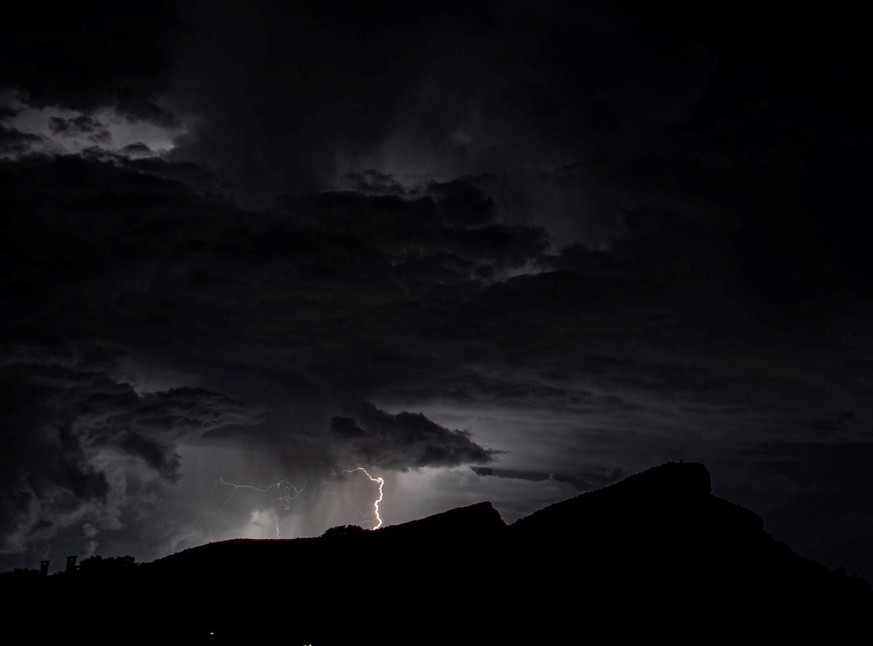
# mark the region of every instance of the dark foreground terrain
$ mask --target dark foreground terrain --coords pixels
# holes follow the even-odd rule
[[[191,549],[151,563],[136,565],[129,559],[89,560],[74,572],[43,577],[32,571],[0,575],[4,635],[42,643],[181,643],[282,644],[287,646],[357,644],[570,644],[665,640],[669,643],[716,643],[817,638],[840,644],[869,639],[873,617],[873,597],[866,582],[823,567],[796,554],[764,532],[759,516],[711,494],[709,473],[701,464],[671,463],[645,471],[612,486],[556,504],[508,526],[488,502],[377,531],[337,528],[316,539],[227,541]]]

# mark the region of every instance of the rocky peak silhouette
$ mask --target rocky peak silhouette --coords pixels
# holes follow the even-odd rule
[[[175,643],[252,643],[274,639],[286,644],[567,644],[606,634],[686,643],[755,637],[789,639],[821,635],[832,641],[868,634],[873,600],[868,583],[817,565],[770,538],[756,514],[713,495],[709,472],[701,463],[669,463],[645,471],[613,485],[546,507],[507,526],[490,503],[480,503],[375,531],[345,527],[308,540],[232,540],[201,546],[143,565],[120,568],[92,567],[70,574],[46,576],[0,575],[0,588],[9,600],[5,631],[39,625],[44,636],[103,643],[171,641]],[[57,620],[49,624],[39,621],[48,610]]]

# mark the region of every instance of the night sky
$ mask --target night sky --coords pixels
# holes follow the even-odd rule
[[[339,523],[374,526],[378,476],[384,479],[381,518],[391,525],[480,500],[492,500],[507,521],[668,460],[702,461],[711,469],[715,493],[762,514],[767,531],[806,556],[873,579],[873,264],[870,250],[871,50],[868,23],[832,6],[771,10],[751,2],[710,2],[692,10],[673,2],[223,2],[18,4],[0,23],[0,565],[4,570],[70,554],[132,555],[143,561],[224,537],[312,537]]]

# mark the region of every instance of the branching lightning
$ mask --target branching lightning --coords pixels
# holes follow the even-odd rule
[[[285,479],[263,488],[252,485],[244,484],[239,484],[226,481],[220,476],[215,485],[223,485],[233,487],[230,494],[215,511],[207,515],[212,515],[220,513],[233,497],[239,489],[247,489],[262,493],[268,493],[275,488],[279,493],[277,500],[281,502],[285,510],[289,510],[291,506],[291,502],[305,491],[306,482],[299,488],[295,486]],[[281,538],[281,533],[278,514],[274,510],[276,538]]]
[[[306,482],[299,488],[290,483],[286,478],[265,488],[260,488],[253,485],[242,484],[238,484],[226,481],[220,476],[217,484],[233,487],[232,492],[222,504],[219,509],[223,508],[231,499],[239,489],[248,489],[263,493],[267,493],[275,488],[279,493],[277,500],[283,503],[284,509],[290,509],[291,502],[302,494],[306,486]]]
[[[260,493],[268,493],[274,490],[278,493],[276,500],[280,502],[286,511],[291,509],[293,501],[302,495],[306,489],[306,482],[298,488],[285,478],[264,488],[249,484],[241,484],[227,481],[220,475],[214,486],[224,486],[233,488],[230,493],[215,510],[204,515],[214,515],[221,512],[241,489],[254,491]],[[384,478],[372,476],[365,467],[357,467],[352,469],[343,470],[342,473],[347,474],[361,472],[369,481],[378,485],[378,495],[373,501],[373,509],[371,517],[367,517],[361,509],[357,510],[364,518],[363,523],[372,525],[372,529],[378,529],[384,524],[380,512],[380,505],[384,497]],[[276,538],[281,538],[278,512],[274,510],[276,533]],[[330,474],[327,479],[338,477],[338,472],[331,470]]]
[[[344,473],[351,473],[359,471],[364,473],[364,474],[370,481],[378,484],[379,492],[377,499],[373,502],[374,515],[376,519],[376,523],[372,529],[379,529],[383,523],[380,513],[379,506],[382,501],[384,496],[383,492],[384,480],[382,477],[373,477],[364,467],[358,467],[350,470],[345,470]]]

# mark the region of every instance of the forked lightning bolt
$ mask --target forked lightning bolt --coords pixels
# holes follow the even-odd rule
[[[260,488],[253,485],[239,484],[229,482],[224,480],[223,477],[219,477],[218,484],[234,487],[230,495],[222,504],[222,508],[233,497],[237,490],[242,489],[250,489],[262,493],[266,493],[274,489],[280,492],[277,499],[283,503],[286,510],[290,508],[291,501],[301,495],[306,487],[305,483],[299,489],[293,485],[286,479],[284,479],[265,488]]]
[[[370,481],[378,484],[379,488],[379,494],[373,505],[374,509],[374,515],[377,521],[373,528],[374,529],[378,529],[382,526],[383,522],[380,515],[379,506],[383,499],[383,491],[384,479],[381,477],[373,477],[364,467],[359,467],[349,470],[345,470],[344,473],[352,473],[358,471],[363,472]]]
[[[220,513],[236,493],[240,489],[249,489],[263,494],[275,489],[279,492],[278,500],[282,502],[286,510],[290,509],[291,501],[301,495],[305,488],[306,484],[298,488],[285,479],[263,488],[252,485],[231,483],[225,480],[220,476],[215,486],[219,484],[232,487],[233,488],[230,494],[215,511],[204,515],[214,515]],[[281,538],[278,513],[274,510],[276,538]]]
[[[220,476],[215,486],[222,485],[232,487],[231,493],[221,504],[218,509],[205,515],[212,515],[220,513],[240,489],[246,489],[262,493],[268,493],[274,489],[279,492],[277,499],[282,502],[285,509],[290,509],[292,501],[303,494],[306,487],[305,483],[299,488],[293,485],[286,479],[280,481],[263,488],[248,484],[239,484],[226,481]],[[367,523],[373,523],[373,529],[378,529],[384,524],[380,514],[380,505],[384,497],[384,479],[380,477],[374,477],[363,467],[356,468],[342,471],[345,473],[361,472],[372,482],[378,485],[378,495],[373,504],[373,515],[376,521],[368,520]],[[279,521],[278,514],[276,514],[276,536],[280,537]],[[335,470],[331,475],[336,476]]]

